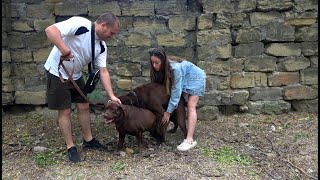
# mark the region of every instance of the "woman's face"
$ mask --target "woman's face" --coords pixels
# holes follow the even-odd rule
[[[155,56],[151,56],[150,59],[151,64],[155,71],[158,71],[156,72],[160,71],[162,62],[161,61],[159,57]]]

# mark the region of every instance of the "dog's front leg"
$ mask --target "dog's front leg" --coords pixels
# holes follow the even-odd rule
[[[119,133],[119,134],[118,148],[117,149],[118,151],[123,149],[124,142],[125,138],[125,133]]]
[[[139,152],[140,154],[143,150],[143,137],[142,132],[139,132],[136,136],[137,143]]]

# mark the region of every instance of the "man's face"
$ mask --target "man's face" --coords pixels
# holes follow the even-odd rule
[[[119,27],[117,23],[116,23],[111,27],[107,27],[109,26],[105,23],[102,23],[101,25],[101,29],[98,33],[97,31],[97,35],[100,39],[105,40],[106,40],[113,37],[113,36],[119,32]]]

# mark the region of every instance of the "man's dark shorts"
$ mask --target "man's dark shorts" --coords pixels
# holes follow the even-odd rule
[[[74,86],[71,81],[64,83],[61,82],[60,78],[47,72],[47,96],[48,108],[54,110],[61,110],[65,109],[70,108],[72,103],[85,103],[87,102],[80,94]],[[82,77],[75,81],[82,90],[83,86],[84,88],[85,82],[83,77]]]

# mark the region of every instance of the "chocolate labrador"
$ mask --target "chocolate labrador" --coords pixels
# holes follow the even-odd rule
[[[108,101],[105,106],[105,110],[103,115],[106,123],[114,122],[117,130],[119,134],[118,146],[118,150],[122,150],[126,134],[132,135],[136,137],[139,152],[142,152],[143,148],[143,132],[149,131],[152,136],[156,136],[156,118],[155,114],[150,111],[146,109],[140,108],[130,105],[119,104],[118,102],[112,101]]]
[[[163,85],[156,83],[149,83],[137,87],[125,95],[119,97],[122,103],[128,105],[134,105],[134,106],[147,109],[151,111],[156,114],[157,120],[157,135],[160,135],[159,141],[164,143],[167,129],[168,123],[161,125],[161,119],[168,105],[169,99],[169,95],[166,95],[165,88]],[[174,128],[169,132],[176,132],[178,125],[183,131],[185,138],[187,134],[186,121],[186,113],[185,106],[186,102],[182,95],[177,108],[171,115],[170,120],[175,124]]]

